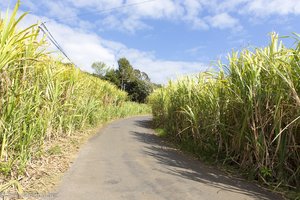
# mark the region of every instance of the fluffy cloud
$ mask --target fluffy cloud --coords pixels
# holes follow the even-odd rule
[[[107,9],[118,7],[122,6],[123,4],[123,0],[100,0],[102,1],[96,0],[66,0],[67,3],[79,8],[83,8],[87,7],[104,10]]]
[[[105,28],[127,31],[133,33],[138,30],[152,28],[144,21],[150,19],[154,20],[158,19],[174,21],[180,22],[188,24],[191,28],[198,29],[207,29],[211,28],[230,29],[238,27],[242,28],[237,17],[240,16],[248,16],[253,19],[253,14],[258,17],[267,17],[273,15],[279,15],[283,16],[289,14],[300,15],[300,1],[298,0],[210,0],[155,0],[151,1],[123,0],[65,0],[63,1],[49,0],[42,2],[38,0],[27,0],[22,2],[26,7],[35,12],[44,12],[48,17],[64,19],[64,23],[74,26],[82,26],[89,22],[83,22],[82,15],[90,14],[101,15],[102,20],[98,22]],[[10,0],[1,0],[0,5],[7,5]],[[12,3],[17,0],[11,0]]]
[[[227,12],[238,13],[242,15],[248,15],[253,16],[253,14],[257,16],[262,16],[267,17],[273,15],[280,15],[282,16],[291,14],[298,15],[300,14],[300,1],[298,0],[283,0],[285,1],[279,0],[223,0],[225,1],[219,0],[213,0],[216,2],[214,10],[218,12]]]
[[[149,19],[154,20],[165,20],[186,23],[195,29],[209,29],[210,27],[214,27],[210,20],[206,20],[207,16],[215,15],[213,8],[217,8],[216,4],[209,1],[201,0],[152,0],[147,1],[125,0],[127,1],[119,0],[69,0],[61,1],[49,0],[42,3],[36,0],[28,0],[23,2],[25,7],[29,8],[36,13],[42,14],[40,10],[47,11],[45,14],[49,17],[73,26],[79,25],[78,21],[83,21],[82,16],[87,15],[101,15],[101,20],[97,21],[105,28],[114,29],[135,33],[134,32],[141,29],[152,28],[144,21]]]
[[[236,28],[240,27],[239,22],[239,21],[231,16],[227,13],[221,13],[214,16],[205,18],[210,22],[210,23],[212,27],[223,29],[230,28]]]
[[[74,62],[84,70],[91,71],[90,65],[95,61],[102,61],[112,66],[117,66],[116,60],[124,55],[131,61],[133,65],[148,73],[153,80],[159,82],[163,82],[168,78],[174,78],[177,74],[194,73],[203,70],[207,68],[204,64],[196,62],[187,62],[158,59],[153,52],[145,52],[130,48],[119,42],[107,40],[96,33],[91,32],[92,29],[99,26],[104,29],[112,29],[126,31],[133,33],[138,30],[151,28],[147,20],[167,20],[187,24],[190,28],[206,30],[211,28],[226,29],[243,29],[237,17],[242,16],[261,16],[266,17],[274,15],[278,15],[283,16],[291,14],[296,15],[300,14],[300,0],[287,0],[283,1],[275,0],[213,0],[209,1],[205,0],[155,0],[137,4],[138,0],[66,0],[62,1],[50,0],[42,2],[38,0],[23,0],[23,8],[32,10],[38,16],[30,15],[27,19],[28,23],[35,22],[39,19],[45,21],[52,20],[46,24],[55,37]],[[84,15],[100,15],[102,20],[100,22],[92,21],[87,21]],[[1,7],[7,7],[10,1],[12,6],[15,0],[0,0]],[[127,5],[135,4],[135,6],[127,6]]]
[[[169,79],[173,79],[182,74],[191,74],[206,70],[207,66],[201,63],[176,61],[157,59],[153,52],[145,52],[130,48],[121,43],[102,38],[96,34],[83,29],[73,27],[56,22],[47,23],[47,27],[74,63],[84,71],[92,72],[91,64],[96,61],[102,61],[112,67],[117,68],[117,60],[122,57],[126,57],[131,62],[133,66],[147,73],[154,82],[161,83],[165,83]],[[27,26],[38,21],[38,19],[48,20],[47,18],[33,15],[28,15],[22,25],[23,26]],[[51,48],[54,49],[53,45]]]
[[[286,15],[290,14],[299,15],[300,13],[300,1],[298,0],[283,0],[285,1],[279,0],[254,0],[249,2],[246,10],[257,15],[262,16],[275,15],[273,14]]]
[[[129,0],[125,1],[119,0],[104,0],[100,1],[94,0],[68,0],[68,3],[79,9],[87,9],[87,11],[99,11],[108,10],[112,8],[120,8],[109,12],[105,12],[102,24],[109,28],[110,28],[132,32],[150,27],[143,21],[146,19],[158,19],[178,21],[190,24],[192,28],[199,29],[219,28],[222,29],[241,28],[239,21],[233,16],[240,15],[248,15],[253,13],[257,16],[268,16],[276,14],[281,15],[295,14],[296,15],[300,14],[300,1],[296,0],[288,0],[284,1],[276,0],[214,0],[210,1],[200,0],[157,0],[145,2],[141,0],[141,4],[137,4],[137,0]],[[134,5],[136,6],[125,6],[128,5]]]

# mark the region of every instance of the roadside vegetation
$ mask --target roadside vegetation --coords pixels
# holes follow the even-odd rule
[[[45,150],[45,143],[55,141],[59,138],[67,138],[82,133],[82,130],[89,129],[112,119],[134,115],[149,113],[150,109],[145,105],[137,104],[139,103],[128,102],[129,98],[126,92],[119,89],[114,85],[82,71],[71,64],[65,64],[52,58],[47,51],[47,44],[46,40],[40,37],[37,23],[25,29],[19,29],[18,24],[22,21],[26,14],[16,17],[19,5],[18,2],[11,15],[7,14],[5,18],[0,20],[0,134],[0,192],[12,185],[18,186],[16,180],[21,180],[26,172],[27,168],[36,158],[43,157]],[[13,180],[8,183],[7,180]]]
[[[158,89],[149,97],[156,126],[160,128],[161,132],[202,158],[207,160],[216,161],[234,166],[246,171],[249,178],[257,180],[274,188],[281,187],[293,190],[299,190],[300,186],[300,81],[300,48],[299,35],[295,34],[296,41],[294,48],[288,48],[283,45],[276,34],[272,32],[269,46],[251,50],[245,49],[240,52],[232,52],[228,58],[228,65],[219,64],[221,69],[217,72],[205,72],[193,77],[186,77],[174,82],[170,81],[164,88]]]
[[[118,68],[114,69],[108,66],[102,62],[97,62],[93,63],[92,67],[95,72],[93,75],[102,79],[110,82],[118,87],[118,88],[127,92],[131,101],[142,103],[146,102],[148,96],[152,93],[154,89],[161,87],[161,84],[156,84],[151,81],[149,77],[146,73],[134,68],[127,59],[124,57],[118,60]]]

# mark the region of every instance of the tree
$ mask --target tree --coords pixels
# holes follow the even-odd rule
[[[119,75],[116,70],[112,69],[110,69],[105,75],[103,79],[111,82],[117,86],[119,87],[120,85],[120,79]]]
[[[137,102],[144,103],[149,94],[152,92],[152,85],[150,82],[146,82],[142,80],[138,79],[135,79],[135,80],[129,83],[127,87],[127,91],[131,99],[132,100]]]
[[[105,64],[101,62],[97,62],[93,63],[92,67],[95,71],[95,76],[99,77],[102,79],[109,81],[128,93],[128,94],[132,101],[141,102],[141,103],[145,102],[147,97],[153,90],[156,85],[151,82],[149,77],[146,73],[136,69],[135,70],[127,59],[123,57],[118,60],[118,69],[112,69],[108,68]]]
[[[134,72],[133,68],[127,59],[123,57],[118,60],[118,71],[121,81],[120,79],[121,86],[120,84],[121,89],[126,90],[126,84],[127,86],[129,82],[133,81],[134,77]]]
[[[110,69],[107,66],[104,62],[94,62],[91,67],[94,69],[95,74],[101,78],[103,78]]]

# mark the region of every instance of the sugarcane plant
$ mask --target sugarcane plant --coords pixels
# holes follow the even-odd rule
[[[226,163],[238,165],[241,169],[246,169],[253,177],[267,184],[274,183],[292,188],[299,188],[300,172],[300,79],[300,48],[299,35],[295,34],[296,42],[294,47],[290,48],[285,47],[276,33],[272,33],[270,44],[266,48],[245,49],[240,52],[232,52],[228,57],[228,64],[219,64],[219,71],[202,73],[198,76],[183,78],[178,81],[171,82],[162,89],[155,91],[150,97],[154,119],[158,126],[163,127],[171,137],[182,143],[187,144],[192,147],[193,151],[198,153],[203,157],[207,157],[222,161]]]
[[[143,113],[148,111],[146,106],[127,102],[128,95],[113,85],[107,82],[83,72],[72,64],[63,62],[54,58],[49,54],[47,49],[49,45],[46,40],[39,32],[38,24],[34,24],[24,29],[19,28],[19,23],[26,17],[26,13],[22,14],[18,17],[18,9],[21,2],[18,1],[10,16],[8,11],[4,18],[0,20],[0,177],[5,176],[14,178],[18,178],[26,171],[26,167],[31,161],[39,155],[43,155],[44,147],[44,142],[54,140],[60,137],[67,137],[87,127],[95,125],[114,118]]]

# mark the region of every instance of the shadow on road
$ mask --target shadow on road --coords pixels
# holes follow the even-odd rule
[[[172,175],[178,176],[182,178],[213,186],[214,187],[219,189],[217,193],[224,191],[231,191],[235,193],[245,194],[253,197],[256,199],[283,199],[278,196],[274,194],[268,192],[259,187],[252,183],[248,183],[244,180],[239,179],[234,177],[227,176],[222,172],[212,167],[207,166],[195,159],[190,156],[184,154],[166,144],[162,139],[157,136],[153,134],[149,133],[145,130],[145,132],[131,132],[136,140],[142,143],[144,147],[142,151],[146,155],[155,158],[156,162],[161,165],[164,170],[161,170],[162,173],[166,173]],[[136,125],[143,128],[150,129],[152,124],[151,118],[145,120],[137,120]]]

